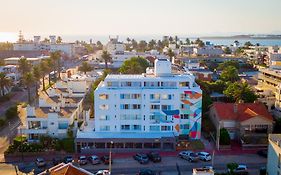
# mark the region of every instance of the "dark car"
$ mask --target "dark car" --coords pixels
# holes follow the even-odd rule
[[[140,172],[136,175],[156,175],[156,174],[153,170],[147,169],[144,169],[140,170]]]
[[[86,156],[80,156],[78,159],[78,163],[81,165],[86,165],[87,164],[87,160]]]
[[[37,158],[35,162],[37,166],[38,167],[42,167],[46,166],[46,163],[44,159],[42,158]]]
[[[257,153],[258,155],[263,157],[267,158],[268,151],[264,149],[265,150],[258,150]]]
[[[56,157],[52,159],[53,166],[54,165],[58,165],[58,164],[63,162],[62,158],[58,157]]]
[[[64,161],[62,162],[66,163],[70,163],[74,161],[72,156],[66,156],[65,158],[64,156]]]
[[[105,155],[101,157],[101,161],[105,164],[108,165],[109,163],[109,155]],[[113,163],[112,156],[111,158],[111,165]]]
[[[147,164],[149,161],[149,159],[147,155],[142,153],[137,153],[134,157],[135,161],[136,160],[141,164]]]
[[[158,152],[149,152],[147,155],[150,160],[154,162],[161,162],[161,157]]]

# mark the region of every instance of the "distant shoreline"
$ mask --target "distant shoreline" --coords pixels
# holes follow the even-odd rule
[[[237,39],[237,40],[241,39],[246,40],[246,39],[253,40],[253,39],[258,40],[281,40],[281,35],[269,35],[261,36],[245,35],[237,35],[235,36],[204,36],[199,38],[202,39]]]

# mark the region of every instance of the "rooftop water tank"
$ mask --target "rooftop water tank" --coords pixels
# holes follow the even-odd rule
[[[167,59],[156,59],[154,65],[155,65],[154,70],[155,76],[171,76],[171,62]]]

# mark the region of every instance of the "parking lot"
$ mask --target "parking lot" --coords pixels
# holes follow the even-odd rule
[[[147,164],[141,164],[135,160],[131,157],[121,158],[115,158],[113,154],[112,173],[114,175],[119,175],[123,174],[130,175],[136,174],[141,169],[151,169],[157,172],[161,172],[161,175],[169,174],[170,175],[177,174],[177,166],[180,171],[184,174],[192,174],[192,168],[196,168],[205,166],[212,165],[212,161],[206,162],[202,161],[194,162],[190,162],[181,158],[173,156],[162,156],[162,161],[157,163],[150,162]],[[243,155],[219,155],[214,157],[214,164],[213,166],[216,172],[222,172],[226,171],[226,164],[233,162],[244,164],[246,164],[250,173],[254,175],[258,174],[259,168],[266,165],[266,159],[259,156],[255,154],[247,154]],[[80,166],[77,162],[77,157],[74,161],[74,164],[91,172],[95,172],[102,169],[108,169],[109,167],[108,165],[104,165],[103,163],[95,165],[90,164],[89,162],[85,165]],[[37,168],[34,162],[25,163],[19,164],[20,169],[27,172],[33,169],[35,173],[39,173],[45,169],[43,168]],[[49,167],[53,166],[51,161],[47,161],[47,166],[44,168],[49,168]]]

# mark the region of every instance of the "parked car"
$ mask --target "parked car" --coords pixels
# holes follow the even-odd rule
[[[80,156],[78,160],[78,163],[81,165],[86,165],[87,163],[87,161],[86,156]]]
[[[197,155],[198,155],[200,160],[206,161],[210,161],[212,159],[211,155],[207,152],[198,152]]]
[[[142,169],[139,171],[140,172],[136,174],[138,175],[156,175],[155,171],[148,169]]]
[[[266,175],[266,167],[261,167],[259,171],[261,173],[258,175]]]
[[[110,175],[109,170],[100,170],[96,172],[95,171],[94,175]]]
[[[102,163],[101,162],[101,161],[99,157],[95,155],[91,155],[93,156],[88,157],[89,162],[94,165]]]
[[[199,160],[199,156],[192,151],[182,151],[179,153],[179,157],[189,161],[191,162],[195,162]]]
[[[149,152],[147,155],[150,160],[154,162],[161,162],[161,157],[158,152],[154,152],[152,151],[153,152]]]
[[[135,161],[136,160],[141,164],[147,164],[149,161],[149,159],[147,155],[142,153],[137,153],[134,157]]]
[[[264,150],[258,150],[257,153],[259,156],[267,158],[268,150],[266,149],[262,149]]]
[[[42,158],[37,158],[35,162],[37,166],[38,167],[42,167],[46,166],[46,163],[44,159]]]
[[[109,155],[105,155],[101,157],[101,161],[106,165],[110,164],[109,163]],[[113,162],[112,157],[111,159],[111,165]]]
[[[52,161],[53,165],[57,165],[63,162],[62,158],[60,157],[56,157],[52,159]]]
[[[65,158],[64,156],[64,161],[62,162],[66,163],[70,163],[74,161],[72,156],[66,156]]]
[[[247,166],[243,164],[239,164],[237,168],[233,170],[233,173],[237,174],[238,175],[238,174],[241,175],[248,175]],[[227,170],[230,172],[230,169]]]

